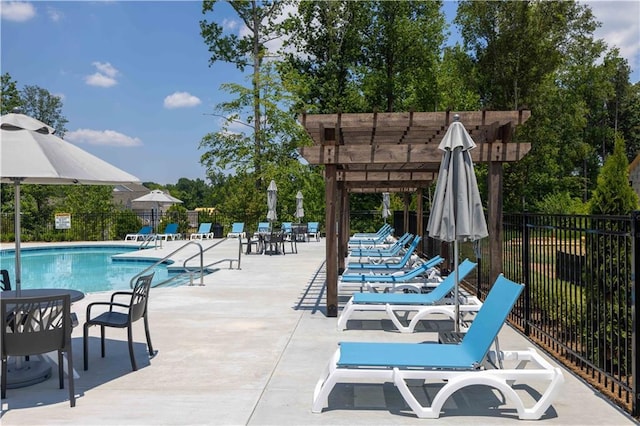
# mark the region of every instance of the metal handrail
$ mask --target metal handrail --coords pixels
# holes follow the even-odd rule
[[[150,245],[151,242],[154,242],[154,247],[157,248],[157,239],[154,233],[150,235],[146,236],[143,239],[143,240],[138,248],[139,250],[146,248]]]
[[[238,264],[238,270],[240,263],[240,253],[237,259],[221,259],[214,262],[203,267],[206,268],[225,261],[230,261],[230,269],[232,269],[232,265],[235,260]],[[222,243],[227,240],[226,236],[216,243],[208,247],[201,252],[203,253],[215,247],[216,247]],[[196,254],[184,260],[182,265],[184,269],[187,269],[187,263],[198,255]]]
[[[134,284],[138,277],[143,275],[160,264],[167,260],[172,256],[192,244],[197,245],[199,249],[199,253],[197,253],[193,256],[188,259],[192,259],[199,255],[200,257],[200,284],[198,285],[204,286],[203,278],[204,276],[204,268],[203,255],[204,251],[201,244],[195,241],[191,240],[185,244],[164,257],[142,271],[132,277],[130,281],[130,288],[134,288]],[[176,278],[175,276],[172,280]]]

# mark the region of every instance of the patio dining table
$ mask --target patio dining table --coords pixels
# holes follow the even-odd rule
[[[270,232],[255,232],[255,233],[247,235],[247,248],[245,254],[249,255],[250,254],[263,254],[265,247],[265,242],[270,234]],[[252,252],[252,247],[255,243],[256,250]]]

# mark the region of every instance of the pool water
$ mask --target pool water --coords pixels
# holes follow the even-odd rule
[[[120,260],[114,261],[110,258],[116,254],[124,253],[137,250],[130,247],[109,247],[83,246],[81,247],[67,247],[28,249],[21,249],[22,288],[67,288],[81,291],[85,293],[121,290],[129,290],[131,278],[156,262],[149,260]],[[15,287],[15,257],[14,250],[0,252],[0,269],[8,269],[13,289]],[[154,268],[155,273],[152,285],[168,279],[167,265],[161,264]]]

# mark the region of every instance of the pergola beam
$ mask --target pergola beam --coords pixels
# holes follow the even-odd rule
[[[343,166],[369,164],[386,164],[424,163],[438,166],[442,156],[442,151],[434,144],[402,144],[398,145],[384,144],[370,146],[366,145],[312,146],[300,148],[300,155],[311,164],[338,164]],[[497,142],[478,144],[477,148],[470,151],[474,163],[503,162],[516,162],[529,152],[531,148],[531,143],[506,143]]]

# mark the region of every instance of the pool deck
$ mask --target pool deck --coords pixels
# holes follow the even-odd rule
[[[56,376],[34,386],[8,390],[2,405],[0,421],[3,425],[266,425],[439,424],[511,424],[516,421],[514,406],[503,401],[499,393],[484,387],[467,388],[452,395],[439,420],[418,419],[410,412],[394,385],[339,385],[329,398],[329,408],[317,415],[310,411],[315,384],[340,341],[420,342],[437,340],[437,333],[428,331],[405,334],[390,331],[389,321],[377,313],[360,314],[347,331],[337,331],[335,318],[326,318],[324,311],[324,271],[325,239],[318,242],[298,243],[298,254],[241,256],[241,269],[228,269],[228,264],[220,263],[220,270],[204,278],[205,285],[153,288],[149,308],[151,335],[156,357],[148,359],[142,321],[136,323],[134,330],[135,350],[140,370],[131,372],[125,330],[107,329],[107,358],[99,357],[99,328],[91,328],[89,371],[82,371],[82,326],[73,330],[74,363],[79,376],[75,381],[76,407],[70,409],[67,390],[59,390]],[[565,382],[560,393],[539,424],[570,425],[620,425],[637,423],[597,392],[563,368]],[[505,325],[500,334],[501,349],[525,349],[533,345],[510,327]],[[230,238],[205,254],[210,261],[237,256],[238,241]],[[108,299],[109,293],[93,293],[71,306],[83,324],[87,303]],[[162,257],[185,242],[165,242],[162,249],[151,249],[140,252],[141,256]],[[434,327],[443,327],[444,321],[434,316]],[[206,240],[201,243],[204,247],[222,240]],[[346,295],[339,295],[343,305]]]

